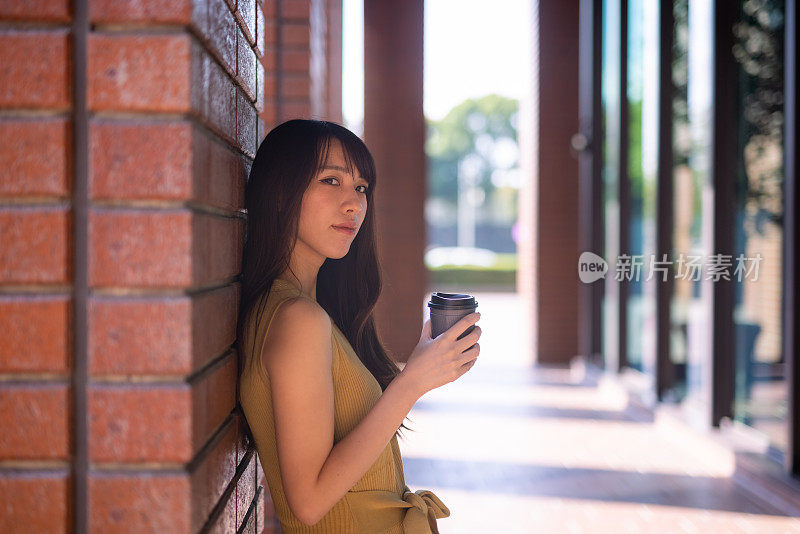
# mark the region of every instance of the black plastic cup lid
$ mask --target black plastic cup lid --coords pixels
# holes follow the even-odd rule
[[[430,300],[427,304],[430,308],[441,309],[467,309],[477,307],[478,303],[473,296],[465,294],[460,294],[437,292],[433,292]]]

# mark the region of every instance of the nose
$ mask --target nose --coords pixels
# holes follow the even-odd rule
[[[358,192],[353,189],[352,188],[349,192],[345,193],[345,198],[343,204],[345,211],[349,213],[360,213],[364,208],[366,203],[366,199]]]

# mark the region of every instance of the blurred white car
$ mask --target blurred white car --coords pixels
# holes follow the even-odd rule
[[[470,247],[432,247],[425,252],[424,261],[428,267],[434,268],[446,265],[471,266],[490,267],[494,265],[497,259],[497,254],[489,249]]]

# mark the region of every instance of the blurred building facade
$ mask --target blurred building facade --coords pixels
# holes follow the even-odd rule
[[[531,349],[538,363],[567,363],[573,355],[583,355],[616,376],[641,400],[653,408],[668,408],[700,431],[715,431],[742,452],[741,460],[763,475],[776,465],[785,473],[800,473],[797,322],[796,187],[797,12],[795,2],[740,0],[734,2],[613,0],[585,0],[565,3],[533,2],[533,94],[525,116],[522,147],[529,179],[521,198],[521,220],[530,233],[520,247],[519,290],[528,301],[532,320]],[[580,282],[578,270],[592,267],[577,260],[586,250],[605,260],[608,271],[594,282]]]

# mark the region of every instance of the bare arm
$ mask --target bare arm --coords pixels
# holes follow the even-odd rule
[[[312,302],[299,299],[284,303],[276,312],[262,354],[262,360],[271,382],[280,471],[288,503],[294,515],[304,523],[310,525],[317,523],[367,471],[383,451],[419,396],[399,378],[393,381],[364,419],[343,439],[334,446],[334,418],[330,319],[324,311]]]

